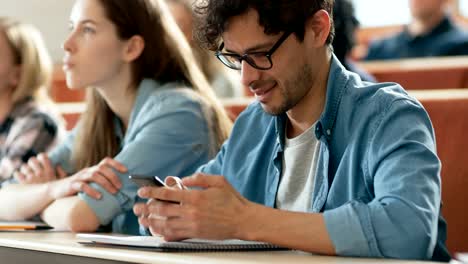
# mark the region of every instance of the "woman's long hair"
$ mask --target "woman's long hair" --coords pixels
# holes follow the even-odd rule
[[[200,47],[193,38],[192,35],[192,39],[188,39],[189,43],[191,46],[195,60],[207,80],[212,84],[216,82],[221,76],[228,83],[223,83],[223,85],[227,85],[234,89],[231,96],[236,96],[240,91],[239,82],[237,74],[233,71],[224,66],[221,62],[217,60],[213,53],[207,50]],[[194,27],[194,14],[192,8],[192,0],[166,0],[166,2],[169,6],[173,5],[182,7],[186,14],[187,18],[185,18],[191,20],[190,24],[192,24],[192,31]],[[213,87],[216,91],[217,87]]]
[[[173,20],[163,0],[99,0],[105,11],[107,18],[115,25],[119,39],[126,40],[138,34],[145,40],[145,47],[141,55],[132,64],[132,87],[136,87],[145,78],[154,79],[161,83],[170,82],[185,83],[197,93],[203,104],[209,106],[203,110],[212,136],[215,140],[215,147],[212,151],[214,154],[229,135],[232,125],[231,121],[195,62],[190,48],[182,33]],[[87,98],[87,107],[80,120],[72,155],[73,162],[77,170],[97,164],[101,160],[106,157],[113,157],[118,153],[119,147],[114,129],[114,115],[102,96],[94,89],[90,89]]]

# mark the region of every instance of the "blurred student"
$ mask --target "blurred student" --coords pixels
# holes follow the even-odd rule
[[[421,57],[444,56],[468,55],[468,33],[464,30],[455,24],[448,10],[449,0],[410,0],[409,2],[412,21],[400,32],[389,37],[374,41],[370,44],[368,53],[365,60],[381,60],[411,58]]]
[[[376,82],[375,78],[363,69],[357,66],[353,60],[349,56],[355,44],[355,32],[359,26],[359,22],[356,17],[353,3],[349,0],[335,0],[333,11],[333,20],[335,28],[335,36],[332,43],[334,54],[347,70],[357,73],[361,78],[362,80],[367,81]]]
[[[181,29],[188,41],[194,53],[196,61],[206,77],[211,84],[216,94],[220,97],[235,97],[242,96],[242,89],[239,83],[239,77],[236,72],[225,68],[214,56],[202,48],[194,41],[192,31],[193,33],[194,24],[193,13],[190,0],[166,0],[170,10],[176,22]]]
[[[16,201],[0,208],[0,217],[8,219],[27,219],[39,213],[45,222],[56,228],[75,231],[89,232],[97,230],[99,226],[112,225],[112,232],[135,234],[139,233],[138,221],[130,210],[136,199],[137,186],[128,180],[129,175],[161,176],[170,175],[188,175],[214,155],[229,134],[231,123],[211,89],[193,60],[189,46],[170,17],[166,6],[159,1],[143,0],[76,0],[70,18],[70,33],[64,44],[65,53],[64,62],[67,84],[72,89],[88,87],[87,107],[81,118],[77,127],[66,141],[41,160],[33,158],[17,177],[22,184],[11,184],[0,192],[0,201]]]
[[[0,17],[0,183],[11,178],[16,170],[31,157],[48,150],[57,140],[64,130],[61,120],[56,112],[47,93],[52,78],[52,63],[40,33],[34,26],[17,21],[11,18]]]

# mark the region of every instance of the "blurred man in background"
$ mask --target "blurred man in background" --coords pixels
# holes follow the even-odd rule
[[[422,57],[443,56],[468,55],[468,33],[457,25],[455,23],[449,12],[449,0],[410,0],[409,3],[412,20],[410,24],[405,26],[403,30],[395,35],[375,41],[370,44],[368,53],[365,60],[381,60]]]

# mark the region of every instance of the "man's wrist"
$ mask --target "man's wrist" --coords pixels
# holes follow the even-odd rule
[[[257,231],[259,231],[258,224],[256,223],[262,222],[261,212],[263,208],[263,206],[249,201],[244,210],[242,210],[242,214],[240,214],[239,221],[237,225],[237,231],[234,238],[245,240],[249,240],[256,241],[258,236]]]

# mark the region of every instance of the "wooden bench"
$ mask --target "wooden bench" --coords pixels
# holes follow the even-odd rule
[[[453,90],[415,91],[411,92],[423,105],[429,114],[436,134],[437,150],[438,155],[442,163],[442,169],[441,173],[442,181],[442,202],[443,200],[442,212],[448,223],[448,236],[447,245],[451,253],[468,251],[468,222],[465,217],[468,215],[468,138],[467,134],[468,128],[468,90],[461,89]]]
[[[407,90],[421,89],[425,90],[430,89],[441,89],[457,87],[460,88],[468,88],[468,56],[459,56],[455,57],[426,58],[383,61],[361,62],[357,64],[369,72],[380,82],[396,82],[400,84]]]

